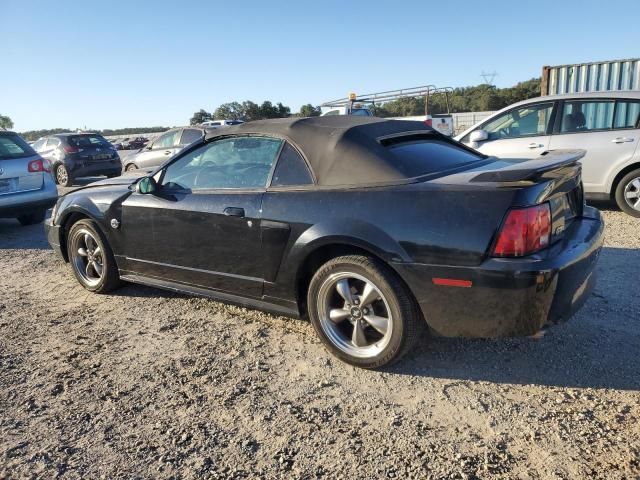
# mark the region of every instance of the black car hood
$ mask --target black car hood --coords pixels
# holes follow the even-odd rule
[[[132,171],[118,177],[106,179],[91,183],[83,187],[78,188],[64,195],[67,195],[81,191],[84,191],[100,187],[117,186],[121,186],[127,188],[136,183],[141,177],[146,175],[147,171]]]

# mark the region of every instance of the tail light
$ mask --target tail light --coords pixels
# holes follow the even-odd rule
[[[427,126],[432,127],[432,120],[431,118],[427,118],[424,122]]]
[[[549,245],[551,229],[551,216],[549,204],[546,203],[526,208],[511,209],[504,220],[493,250],[493,255],[500,257],[518,257],[527,255],[543,249]]]
[[[34,173],[39,172],[50,172],[50,166],[49,164],[46,160],[40,159],[28,162],[28,172]]]
[[[66,153],[78,153],[80,150],[78,148],[71,146],[64,146],[63,148]]]

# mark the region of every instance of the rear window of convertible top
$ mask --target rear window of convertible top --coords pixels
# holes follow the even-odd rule
[[[386,139],[381,142],[383,146],[387,147],[394,158],[394,165],[406,178],[413,178],[453,169],[485,159],[484,155],[462,146],[449,139],[435,137],[430,134],[425,135],[411,135]]]

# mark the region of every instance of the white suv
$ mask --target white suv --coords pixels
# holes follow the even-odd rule
[[[586,150],[586,154],[581,161],[585,196],[592,199],[615,199],[619,207],[628,214],[640,218],[640,151],[637,147],[640,140],[640,91],[610,91],[539,97],[514,104],[494,114],[457,136],[456,139],[488,155],[500,157],[521,158],[535,158],[546,150],[577,148]]]

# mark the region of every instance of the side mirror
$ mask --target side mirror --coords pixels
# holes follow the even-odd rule
[[[137,183],[135,189],[137,193],[144,194],[150,194],[154,193],[157,189],[157,184],[153,177],[142,177]]]
[[[487,132],[484,130],[480,129],[480,130],[473,131],[470,136],[470,142],[475,143],[483,142],[484,141],[488,140],[489,136]]]

